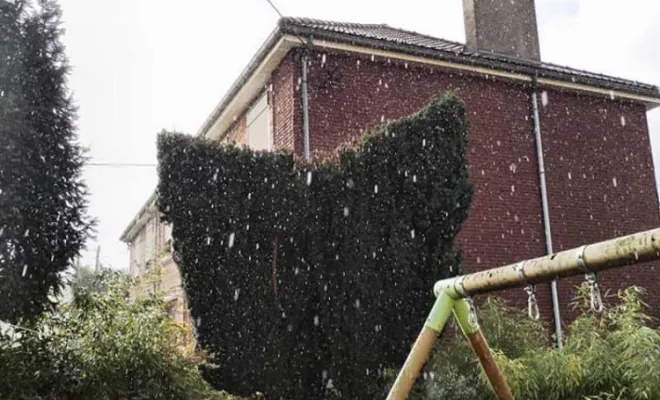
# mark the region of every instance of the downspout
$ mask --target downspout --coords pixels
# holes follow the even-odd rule
[[[543,223],[544,227],[546,254],[553,254],[553,249],[549,210],[548,197],[545,173],[544,158],[540,122],[538,102],[538,85],[537,76],[532,76],[532,103],[534,130],[538,167],[539,182],[541,191],[542,209]],[[561,321],[557,285],[557,280],[553,279],[550,284],[553,311],[554,327],[557,348],[561,349],[563,346],[562,338]]]
[[[310,145],[309,126],[308,93],[307,70],[307,49],[305,49],[301,58],[301,69],[302,79],[301,86],[303,122],[303,139],[304,159],[309,161],[310,157]]]

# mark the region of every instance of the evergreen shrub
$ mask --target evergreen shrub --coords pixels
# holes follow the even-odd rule
[[[454,239],[465,221],[473,192],[466,163],[468,125],[464,105],[456,96],[448,93],[415,114],[384,126],[363,136],[359,144],[338,151],[335,159],[301,164],[288,152],[259,152],[176,133],[163,132],[158,139],[159,178],[158,203],[165,221],[173,224],[174,252],[183,280],[200,345],[213,354],[217,368],[206,370],[206,378],[215,386],[242,396],[260,390],[272,399],[349,398],[369,399],[382,395],[385,369],[402,363],[433,302],[432,282],[458,273],[461,253],[453,247]]]

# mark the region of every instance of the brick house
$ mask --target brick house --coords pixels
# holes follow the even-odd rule
[[[500,7],[502,1],[464,1],[467,45],[381,25],[354,24],[290,18],[283,18],[223,99],[197,133],[208,138],[263,149],[287,148],[302,156],[307,148],[313,151],[331,151],[344,142],[381,123],[413,113],[436,96],[448,90],[456,92],[467,105],[471,127],[469,151],[470,175],[476,190],[469,217],[458,239],[464,253],[464,272],[472,272],[546,254],[550,238],[554,252],[585,244],[660,226],[660,215],[646,113],[660,103],[660,93],[655,86],[540,62],[533,0],[521,1]],[[657,264],[646,264],[598,274],[601,288],[615,290],[632,284],[650,288],[646,298],[657,314],[660,309],[660,284],[655,278]],[[121,238],[131,245],[131,270],[138,274],[141,266],[133,262],[137,239],[156,216],[153,201],[148,202]],[[558,311],[564,323],[572,317],[569,304],[581,277],[558,281]],[[549,284],[537,287],[541,315],[551,321],[554,309]],[[539,160],[544,162],[548,213],[544,215]],[[527,298],[522,289],[507,292],[502,295],[523,305]],[[543,149],[539,158],[537,136]]]

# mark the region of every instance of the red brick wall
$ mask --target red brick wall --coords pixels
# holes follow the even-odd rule
[[[284,149],[296,149],[297,154],[302,152],[301,131],[301,121],[300,96],[297,83],[299,63],[295,52],[290,52],[273,72],[269,83],[269,87],[270,125],[275,148]],[[253,104],[251,103],[225,132],[223,141],[240,145],[247,145],[247,134],[246,113]]]
[[[499,80],[479,79],[427,66],[369,57],[357,58],[333,54],[317,55],[313,59],[309,76],[311,145],[313,149],[331,150],[348,138],[361,134],[366,127],[374,127],[385,121],[401,117],[416,111],[433,98],[448,90],[454,90],[467,104],[471,127],[469,156],[471,180],[476,188],[469,219],[460,235],[460,242],[464,251],[464,271],[472,272],[544,254],[544,246],[534,144],[529,116],[530,102],[524,87]],[[539,287],[539,299],[549,305],[548,291]],[[505,297],[512,298],[509,292]]]
[[[385,121],[401,117],[416,111],[434,97],[448,90],[454,90],[467,104],[471,126],[469,157],[471,179],[476,191],[469,218],[459,238],[464,251],[464,271],[471,272],[545,254],[540,198],[528,86],[491,77],[465,75],[455,71],[386,59],[317,52],[311,55],[309,69],[309,92],[311,148],[329,152],[345,141]],[[548,94],[549,102],[542,110],[542,128],[545,140],[555,251],[659,225],[658,208],[644,108],[615,101],[552,92]],[[617,288],[626,283],[647,283],[654,273],[649,266],[624,269],[602,275],[603,288]],[[541,311],[546,317],[552,316],[548,284],[538,288]],[[570,295],[567,289],[577,281],[560,281],[562,309],[566,312]],[[503,295],[523,306],[526,295],[519,289]],[[588,172],[589,183],[578,190],[579,179]],[[567,168],[574,172],[571,182],[567,180]],[[621,126],[620,115],[626,118],[626,126]],[[660,305],[657,297],[651,300],[654,305]],[[615,174],[617,178],[617,188],[612,183]],[[601,108],[609,109],[603,118]],[[592,214],[595,220],[585,221]]]
[[[300,97],[298,89],[298,73],[300,65],[295,52],[290,52],[283,60],[272,75],[271,84],[272,84],[271,103],[272,123],[274,135],[274,144],[276,148],[295,150],[299,155],[302,151],[300,120],[301,111],[300,104]]]
[[[660,226],[660,219],[650,143],[644,106],[613,100],[546,89],[544,105],[540,107],[548,185],[551,222],[554,250],[559,251]],[[598,274],[601,287],[615,291],[633,284],[648,288],[647,301],[656,306],[660,305],[660,293],[656,276],[656,264],[646,264]],[[575,294],[574,288],[582,282],[583,277],[559,281],[560,298],[572,298]],[[562,302],[562,314],[572,315],[567,304]]]
[[[223,141],[241,146],[242,145],[247,145],[247,127],[246,122],[245,111],[228,129],[225,137]]]

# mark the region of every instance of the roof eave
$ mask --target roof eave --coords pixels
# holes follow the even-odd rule
[[[455,52],[439,50],[379,39],[322,30],[296,25],[292,22],[281,25],[281,31],[290,35],[307,36],[317,39],[346,43],[352,45],[384,50],[432,59],[437,59],[458,64],[494,69],[518,74],[567,82],[567,83],[623,92],[650,98],[655,100],[650,108],[657,106],[660,101],[660,92],[656,86],[648,85],[633,86],[625,84],[598,79],[593,79],[575,74],[563,73],[550,70],[533,61],[508,57],[502,57],[497,55]]]
[[[198,136],[204,136],[209,130],[234,97],[263,61],[277,43],[282,35],[281,25],[279,22],[277,25],[244,69],[225,95],[206,119],[197,133]]]
[[[232,102],[236,96],[250,79],[268,56],[278,45],[281,41],[283,34],[280,28],[282,23],[280,22],[265,41],[257,52],[233,84],[227,93],[217,105],[206,119],[197,133],[198,136],[206,136],[219,119],[223,113]],[[156,196],[155,191],[149,198],[123,232],[120,237],[121,242],[129,243],[133,240],[141,228],[145,225],[155,208]]]
[[[140,210],[121,234],[120,241],[129,244],[131,243],[139,231],[156,212],[156,192],[153,192],[148,199],[140,209]]]

